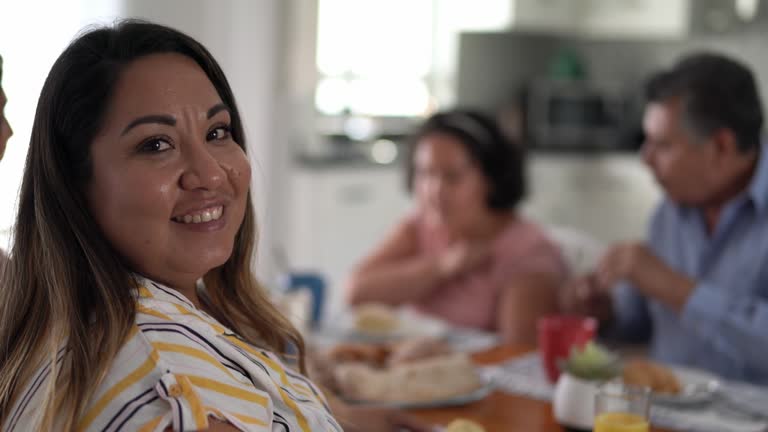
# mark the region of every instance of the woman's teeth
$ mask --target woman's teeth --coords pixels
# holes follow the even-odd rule
[[[177,222],[188,224],[192,224],[208,222],[220,219],[223,213],[223,206],[219,206],[188,214],[181,216],[174,217],[173,220]]]

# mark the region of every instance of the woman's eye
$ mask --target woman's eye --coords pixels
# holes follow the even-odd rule
[[[229,139],[231,132],[230,126],[218,126],[208,132],[206,139],[209,141]]]
[[[160,138],[153,138],[146,141],[140,146],[139,151],[143,153],[158,153],[163,152],[169,150],[173,148],[171,144],[167,140]]]

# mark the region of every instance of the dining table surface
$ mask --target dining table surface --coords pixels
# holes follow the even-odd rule
[[[455,419],[460,418],[472,420],[480,424],[489,432],[557,432],[567,430],[558,424],[554,417],[552,407],[549,402],[533,399],[528,397],[510,394],[496,390],[483,399],[463,406],[410,410],[415,416],[432,424],[445,426]],[[491,349],[473,354],[473,361],[479,365],[493,365],[532,352],[535,348],[523,346],[499,346]],[[673,432],[667,429],[651,428],[651,432]]]

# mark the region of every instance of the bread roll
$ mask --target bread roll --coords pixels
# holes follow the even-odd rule
[[[485,428],[479,424],[473,421],[466,419],[460,419],[462,418],[454,420],[446,427],[445,432],[485,432]]]
[[[649,387],[653,392],[669,394],[679,394],[682,389],[680,382],[670,369],[658,363],[647,360],[636,359],[626,362],[623,370],[623,381],[627,384],[637,386]]]
[[[417,338],[413,338],[397,343],[393,344],[389,358],[387,359],[387,363],[390,367],[402,364],[415,362],[421,360],[433,357],[447,355],[451,353],[453,349],[445,342],[434,338],[422,337]]]
[[[329,358],[335,363],[340,364],[354,362],[359,362],[366,363],[375,367],[380,367],[384,365],[390,355],[390,349],[387,345],[355,343],[337,344],[328,354]]]
[[[343,397],[354,400],[384,402],[420,402],[448,398],[469,393],[481,387],[482,383],[473,365],[465,354],[453,354],[395,366],[387,369],[376,369],[361,363],[351,363],[340,365],[335,369],[335,377]]]
[[[355,328],[360,332],[376,334],[384,334],[396,331],[399,326],[399,322],[395,313],[390,307],[382,304],[370,303],[357,307],[354,312],[355,316]]]

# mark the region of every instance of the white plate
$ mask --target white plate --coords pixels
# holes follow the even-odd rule
[[[666,405],[694,405],[709,402],[713,398],[720,387],[720,382],[716,376],[708,372],[701,370],[676,366],[670,366],[672,371],[681,384],[682,389],[681,393],[673,395],[672,394],[654,393],[652,395],[653,402]]]
[[[340,335],[342,339],[360,342],[384,342],[397,340],[414,337],[428,337],[438,339],[445,338],[449,332],[449,325],[442,321],[407,309],[400,309],[395,312],[397,316],[399,324],[397,328],[387,332],[365,332],[355,328],[353,313],[345,313],[339,318],[337,322],[329,325],[334,332]]]
[[[465,405],[483,399],[493,391],[493,384],[489,381],[485,381],[482,387],[468,393],[447,398],[424,401],[381,402],[377,401],[365,401],[344,399],[347,402],[354,405],[359,405],[381,407],[386,407],[400,409],[422,409],[448,407]]]

